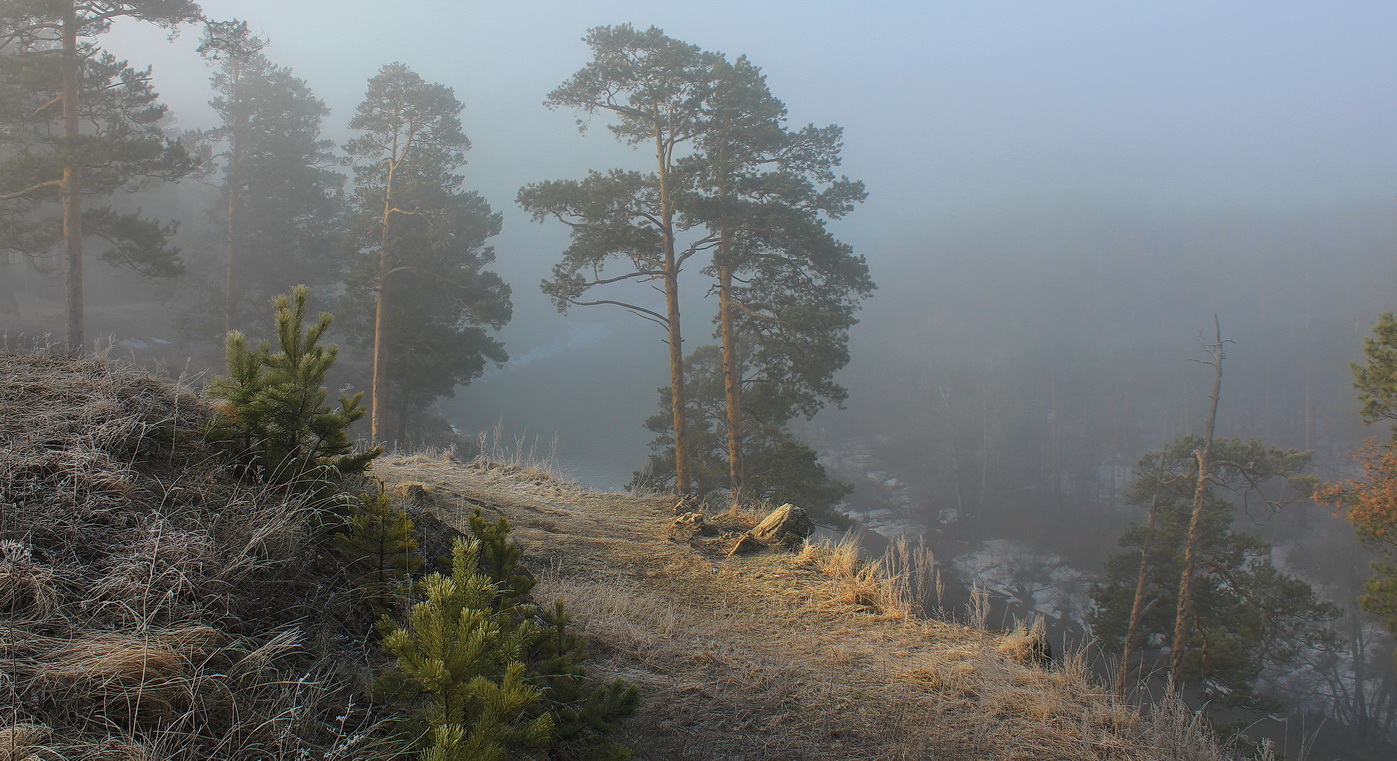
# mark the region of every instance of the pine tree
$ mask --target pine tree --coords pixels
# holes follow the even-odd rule
[[[458,117],[463,107],[449,87],[425,81],[405,65],[394,62],[373,78],[350,126],[361,133],[344,147],[355,164],[354,212],[351,223],[358,263],[352,268],[343,305],[355,341],[372,349],[371,438],[374,442],[407,438],[410,418],[437,399],[478,377],[488,363],[508,360],[501,343],[484,330],[506,325],[512,314],[509,286],[487,268],[495,254],[484,242],[500,231],[501,218],[478,193],[463,191],[460,170],[469,144]]]
[[[456,761],[502,759],[514,748],[539,748],[548,745],[554,717],[542,709],[542,689],[526,682],[525,654],[541,632],[531,618],[520,617],[512,606],[497,607],[499,591],[488,575],[478,571],[481,541],[459,538],[454,543],[451,575],[433,574],[422,580],[425,599],[411,608],[406,625],[392,629],[384,638],[384,647],[397,658],[398,670],[387,674],[379,690],[401,696],[415,693],[423,705],[425,721],[430,729],[430,743],[423,758]]]
[[[361,394],[340,398],[338,408],[326,407],[325,379],[338,354],[338,347],[319,345],[333,322],[330,314],[321,314],[313,325],[306,327],[310,289],[299,285],[288,295],[278,296],[275,301],[278,352],[273,354],[266,342],[249,349],[246,338],[236,330],[227,337],[228,376],[213,379],[208,392],[217,402],[218,416],[209,437],[228,443],[260,476],[278,484],[316,485],[330,478],[363,472],[382,450],[377,448],[357,453],[348,432],[349,426],[364,415]]]
[[[714,278],[719,304],[716,335],[722,348],[725,420],[731,499],[737,505],[746,489],[743,390],[754,384],[785,384],[782,393],[808,418],[827,402],[841,403],[846,393],[831,378],[848,361],[847,344],[854,313],[874,289],[864,260],[825,231],[825,221],[841,218],[866,196],[862,183],[834,174],[841,162],[842,130],[838,126],[787,128],[785,105],[769,91],[764,75],[743,56],[732,62],[719,58],[713,64],[713,86],[705,101],[705,120],[696,142],[697,152],[680,162],[687,188],[682,204],[687,218],[704,224],[718,243],[707,274]]]
[[[116,19],[129,18],[172,29],[200,18],[199,6],[188,0],[13,0],[0,7],[0,73],[5,96],[19,99],[5,105],[6,116],[22,118],[23,127],[6,130],[5,137],[18,142],[0,153],[6,159],[0,170],[0,204],[18,201],[20,222],[13,211],[0,217],[14,235],[0,245],[33,255],[62,240],[66,291],[66,345],[70,351],[80,350],[84,342],[83,250],[85,237],[98,237],[111,245],[101,258],[149,276],[170,276],[182,271],[178,250],[168,244],[175,227],[108,207],[85,207],[84,198],[135,190],[153,179],[173,180],[191,172],[196,165],[184,148],[163,132],[166,110],[150,85],[150,70],[136,70],[97,47],[91,39],[109,30]],[[42,209],[54,203],[60,207],[56,216],[44,216]]]
[[[508,537],[509,525],[505,518],[491,522],[479,510],[469,520],[473,536],[455,541],[450,575],[433,574],[422,582],[426,600],[413,606],[404,625],[388,624],[384,647],[398,657],[398,668],[384,675],[377,688],[381,695],[408,702],[421,710],[429,743],[426,757],[448,759],[500,758],[527,748],[546,748],[549,758],[629,759],[629,751],[608,738],[618,720],[633,713],[639,696],[635,687],[618,680],[595,687],[586,680],[584,640],[567,629],[569,620],[560,601],[550,615],[533,603],[528,594],[535,581],[520,565],[521,549]]]
[[[509,539],[510,523],[503,514],[493,523],[486,519],[482,511],[478,509],[469,518],[470,530],[481,545],[481,566],[490,575],[497,586],[502,599],[506,604],[524,600],[536,583],[535,579],[525,571],[519,563],[522,553],[521,547]]]
[[[422,569],[423,561],[415,534],[415,524],[403,509],[392,504],[380,481],[377,493],[362,495],[355,511],[348,517],[344,529],[335,536],[337,548],[346,559],[346,569],[353,575],[370,608],[382,611],[389,610],[393,599],[403,592],[411,577]]]
[[[1269,702],[1254,689],[1264,667],[1289,664],[1305,650],[1332,645],[1326,625],[1339,614],[1335,607],[1318,599],[1308,584],[1277,569],[1271,559],[1271,546],[1262,539],[1235,531],[1232,526],[1238,505],[1220,495],[1235,495],[1240,504],[1277,505],[1259,490],[1295,477],[1308,461],[1308,453],[1269,447],[1256,440],[1221,440],[1213,443],[1213,469],[1203,488],[1202,508],[1194,522],[1199,450],[1204,438],[1191,434],[1141,459],[1130,503],[1152,508],[1154,522],[1127,530],[1120,543],[1139,550],[1114,556],[1107,563],[1107,581],[1094,590],[1093,635],[1104,643],[1123,648],[1128,638],[1142,644],[1146,657],[1159,657],[1161,646],[1172,643],[1190,532],[1195,533],[1194,560],[1199,570],[1192,582],[1193,597],[1177,681],[1194,686],[1220,704],[1264,706]],[[1142,603],[1136,603],[1141,573],[1146,577]],[[1148,565],[1141,571],[1142,555]]]
[[[216,293],[223,306],[218,318],[220,333],[269,324],[263,306],[275,293],[284,292],[297,282],[317,286],[339,275],[330,258],[343,221],[343,175],[331,168],[336,162],[331,142],[321,137],[322,122],[329,110],[291,70],[272,63],[263,52],[269,44],[251,33],[245,21],[209,22],[199,51],[215,69],[211,81],[216,95],[210,102],[221,124],[199,134],[199,142],[213,152],[223,171],[221,195],[214,214],[221,231],[222,264],[212,270],[220,275],[204,287]],[[204,305],[190,320],[196,330],[207,330],[198,317],[215,317]]]
[[[632,146],[655,145],[656,172],[592,172],[584,180],[537,183],[520,190],[519,203],[539,221],[553,216],[571,227],[573,241],[544,287],[561,312],[572,306],[615,305],[665,327],[670,358],[670,467],[675,491],[686,492],[703,477],[699,452],[710,433],[706,423],[690,419],[679,309],[679,275],[692,257],[712,251],[712,264],[704,271],[715,279],[719,299],[718,334],[723,350],[724,439],[732,500],[740,500],[746,470],[743,440],[748,424],[741,395],[754,384],[783,384],[782,395],[808,417],[828,401],[840,402],[845,392],[831,378],[847,361],[847,332],[860,303],[874,288],[863,259],[826,232],[825,221],[843,216],[865,197],[862,184],[834,174],[840,160],[842,130],[836,126],[787,129],[785,106],[770,93],[759,70],[743,57],[734,62],[673,39],[654,27],[644,32],[624,25],[592,29],[586,40],[593,50],[594,60],[549,96],[548,104],[614,115],[613,133]],[[629,282],[658,282],[665,306],[651,309],[636,301],[590,295],[594,290]],[[750,346],[744,366],[738,357],[743,342]]]
[[[619,140],[636,148],[653,147],[656,171],[649,173],[615,170],[589,173],[583,180],[548,181],[521,188],[517,202],[538,221],[554,217],[570,227],[572,242],[542,287],[562,313],[572,306],[614,305],[659,325],[665,330],[670,372],[672,437],[675,443],[675,490],[685,494],[692,483],[689,467],[679,276],[688,260],[711,247],[716,241],[708,234],[681,241],[689,227],[678,206],[682,179],[676,174],[679,155],[690,148],[702,128],[704,99],[711,88],[714,55],[667,36],[655,26],[643,32],[627,24],[592,28],[585,39],[594,58],[547,97],[547,106],[608,115],[616,120],[609,127]],[[626,282],[657,283],[664,305],[653,308],[607,296],[590,295],[595,290]]]
[[[586,683],[587,672],[582,665],[587,656],[584,639],[567,629],[570,621],[562,602],[558,600],[531,655],[532,682],[542,687],[555,719],[553,756],[562,758],[623,759],[631,757],[628,750],[609,738],[619,720],[634,713],[639,697],[638,688],[619,679],[595,688]]]
[[[1373,574],[1365,581],[1365,592],[1359,600],[1360,608],[1381,617],[1389,630],[1397,634],[1397,427],[1393,427],[1386,443],[1370,441],[1354,455],[1364,471],[1360,478],[1325,485],[1317,495],[1317,499],[1343,509],[1345,516],[1354,527],[1360,542],[1380,554],[1372,565]],[[1351,363],[1362,407],[1361,416],[1366,424],[1382,421],[1397,421],[1397,316],[1390,312],[1382,315],[1374,329],[1374,335],[1365,339],[1366,364]]]

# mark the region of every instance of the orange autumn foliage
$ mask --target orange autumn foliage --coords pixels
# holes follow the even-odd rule
[[[1362,478],[1325,484],[1315,493],[1315,499],[1340,509],[1356,530],[1360,541],[1397,548],[1397,450],[1390,446],[1380,446],[1371,438],[1354,455],[1364,469]]]

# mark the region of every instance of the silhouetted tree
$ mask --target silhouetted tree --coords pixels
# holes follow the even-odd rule
[[[336,273],[329,263],[329,252],[343,222],[342,199],[343,175],[329,168],[336,162],[331,142],[321,137],[322,122],[329,110],[290,69],[274,65],[263,53],[266,43],[249,31],[245,21],[208,23],[199,52],[215,67],[212,83],[216,94],[211,103],[222,123],[200,134],[203,142],[213,150],[223,169],[222,195],[216,214],[223,231],[222,330],[245,329],[253,323],[265,323],[265,305],[272,295],[299,283],[315,286],[332,280]]]

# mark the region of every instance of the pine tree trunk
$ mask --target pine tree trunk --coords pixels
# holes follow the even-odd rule
[[[65,255],[66,330],[65,343],[67,351],[74,353],[82,350],[85,342],[84,329],[83,259],[79,168],[77,163],[76,144],[80,135],[78,30],[77,9],[71,1],[64,6],[61,34],[62,43],[62,112],[65,152],[63,169],[62,204],[62,221]]]
[[[406,149],[400,156],[398,143],[395,138],[384,190],[385,197],[381,223],[375,309],[370,410],[370,445],[379,444],[386,432],[384,423],[387,387],[387,365],[384,352],[387,306],[387,279],[390,273],[389,264],[389,229],[393,208],[393,186],[396,169],[406,154]]]
[[[372,363],[370,434],[370,444],[377,444],[381,442],[384,429],[384,409],[386,402],[387,379],[386,366],[383,356],[387,293],[386,284],[388,269],[388,254],[386,246],[381,246],[379,253],[379,265],[376,283],[376,298]]]
[[[658,171],[657,175],[662,217],[662,232],[664,263],[664,294],[666,305],[667,341],[669,345],[671,404],[675,450],[676,492],[682,495],[689,493],[691,484],[687,435],[686,402],[684,383],[682,338],[678,280],[679,270],[675,248],[674,209],[668,186],[669,153],[665,145],[661,128],[662,122],[657,112],[654,116]]]
[[[1145,592],[1149,579],[1151,567],[1151,551],[1157,520],[1159,489],[1158,479],[1162,478],[1165,459],[1165,453],[1161,452],[1157,472],[1155,489],[1148,511],[1145,543],[1142,547],[1139,571],[1130,617],[1124,637],[1123,653],[1116,684],[1116,694],[1120,697],[1124,697],[1138,630],[1143,613]]]
[[[240,136],[241,124],[235,123],[230,133],[230,143],[229,166],[226,179],[228,189],[227,210],[224,318],[224,334],[235,329],[236,280],[235,269],[238,256],[237,217],[240,201],[239,174],[241,155]],[[231,100],[233,109],[238,108],[237,73],[233,74]]]
[[[1198,470],[1188,534],[1186,540],[1183,569],[1181,573],[1169,667],[1170,679],[1177,685],[1182,683],[1183,660],[1188,633],[1192,627],[1194,611],[1193,598],[1193,583],[1197,562],[1197,546],[1200,540],[1202,515],[1205,504],[1211,463],[1211,450],[1213,443],[1222,376],[1223,346],[1218,320],[1214,314],[1216,340],[1210,352],[1215,372],[1211,404],[1206,426],[1204,446],[1195,452]]]
[[[720,321],[729,461],[731,502],[735,508],[741,504],[745,478],[742,447],[741,416],[741,385],[740,370],[737,359],[735,329],[732,308],[732,267],[724,263],[719,270]],[[720,232],[720,255],[726,261],[729,230],[725,229]]]
[[[675,444],[676,490],[678,494],[686,494],[690,491],[691,479],[689,471],[685,390],[684,385],[682,339],[681,335],[677,268],[670,264],[664,277],[670,366],[671,404]],[[672,262],[674,257],[671,253],[666,257],[668,262]]]

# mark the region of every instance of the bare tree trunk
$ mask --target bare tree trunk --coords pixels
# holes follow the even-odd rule
[[[1179,588],[1169,666],[1170,677],[1175,684],[1181,684],[1183,661],[1188,633],[1194,624],[1193,583],[1197,562],[1197,546],[1200,540],[1202,514],[1204,509],[1211,464],[1211,450],[1214,438],[1216,417],[1220,395],[1224,354],[1219,321],[1214,314],[1215,343],[1208,347],[1209,360],[1201,360],[1215,368],[1214,383],[1210,409],[1206,424],[1204,446],[1194,452],[1197,463],[1197,478]]]
[[[1150,574],[1151,552],[1154,533],[1157,522],[1157,511],[1159,492],[1158,478],[1162,478],[1165,460],[1165,454],[1161,451],[1157,472],[1155,489],[1147,514],[1147,528],[1146,539],[1141,551],[1141,557],[1138,578],[1129,621],[1125,632],[1122,658],[1116,684],[1116,694],[1120,697],[1124,697],[1139,625],[1144,611],[1144,597]]]
[[[684,384],[682,338],[681,334],[677,267],[672,264],[674,258],[671,252],[666,255],[668,272],[664,276],[667,313],[667,341],[669,348],[671,397],[671,407],[675,444],[676,490],[678,494],[686,494],[690,491],[691,479],[689,470],[687,433],[686,402]],[[672,250],[672,241],[668,247]]]
[[[386,432],[384,423],[387,388],[387,365],[384,352],[387,306],[387,279],[390,273],[389,262],[389,229],[393,208],[393,186],[396,169],[402,158],[398,155],[398,146],[395,140],[393,155],[390,159],[384,193],[385,197],[381,225],[374,325],[370,414],[370,444],[379,444]]]
[[[744,484],[744,472],[741,424],[741,378],[736,354],[734,318],[732,312],[732,267],[724,263],[719,270],[720,322],[729,459],[731,502],[734,507],[740,506]],[[725,227],[720,234],[720,255],[726,255],[728,231]]]
[[[372,362],[370,433],[370,444],[381,443],[384,430],[384,407],[386,402],[387,370],[383,356],[387,293],[386,284],[388,269],[388,253],[386,247],[381,246],[379,253],[379,264],[376,282],[376,297]]]
[[[80,134],[79,87],[78,19],[75,5],[70,2],[64,5],[61,34],[62,46],[62,111],[64,143],[67,154],[64,158],[62,194],[62,224],[65,250],[66,322],[65,345],[69,353],[81,352],[85,342],[84,325],[83,259],[81,213],[80,180],[75,147]]]

